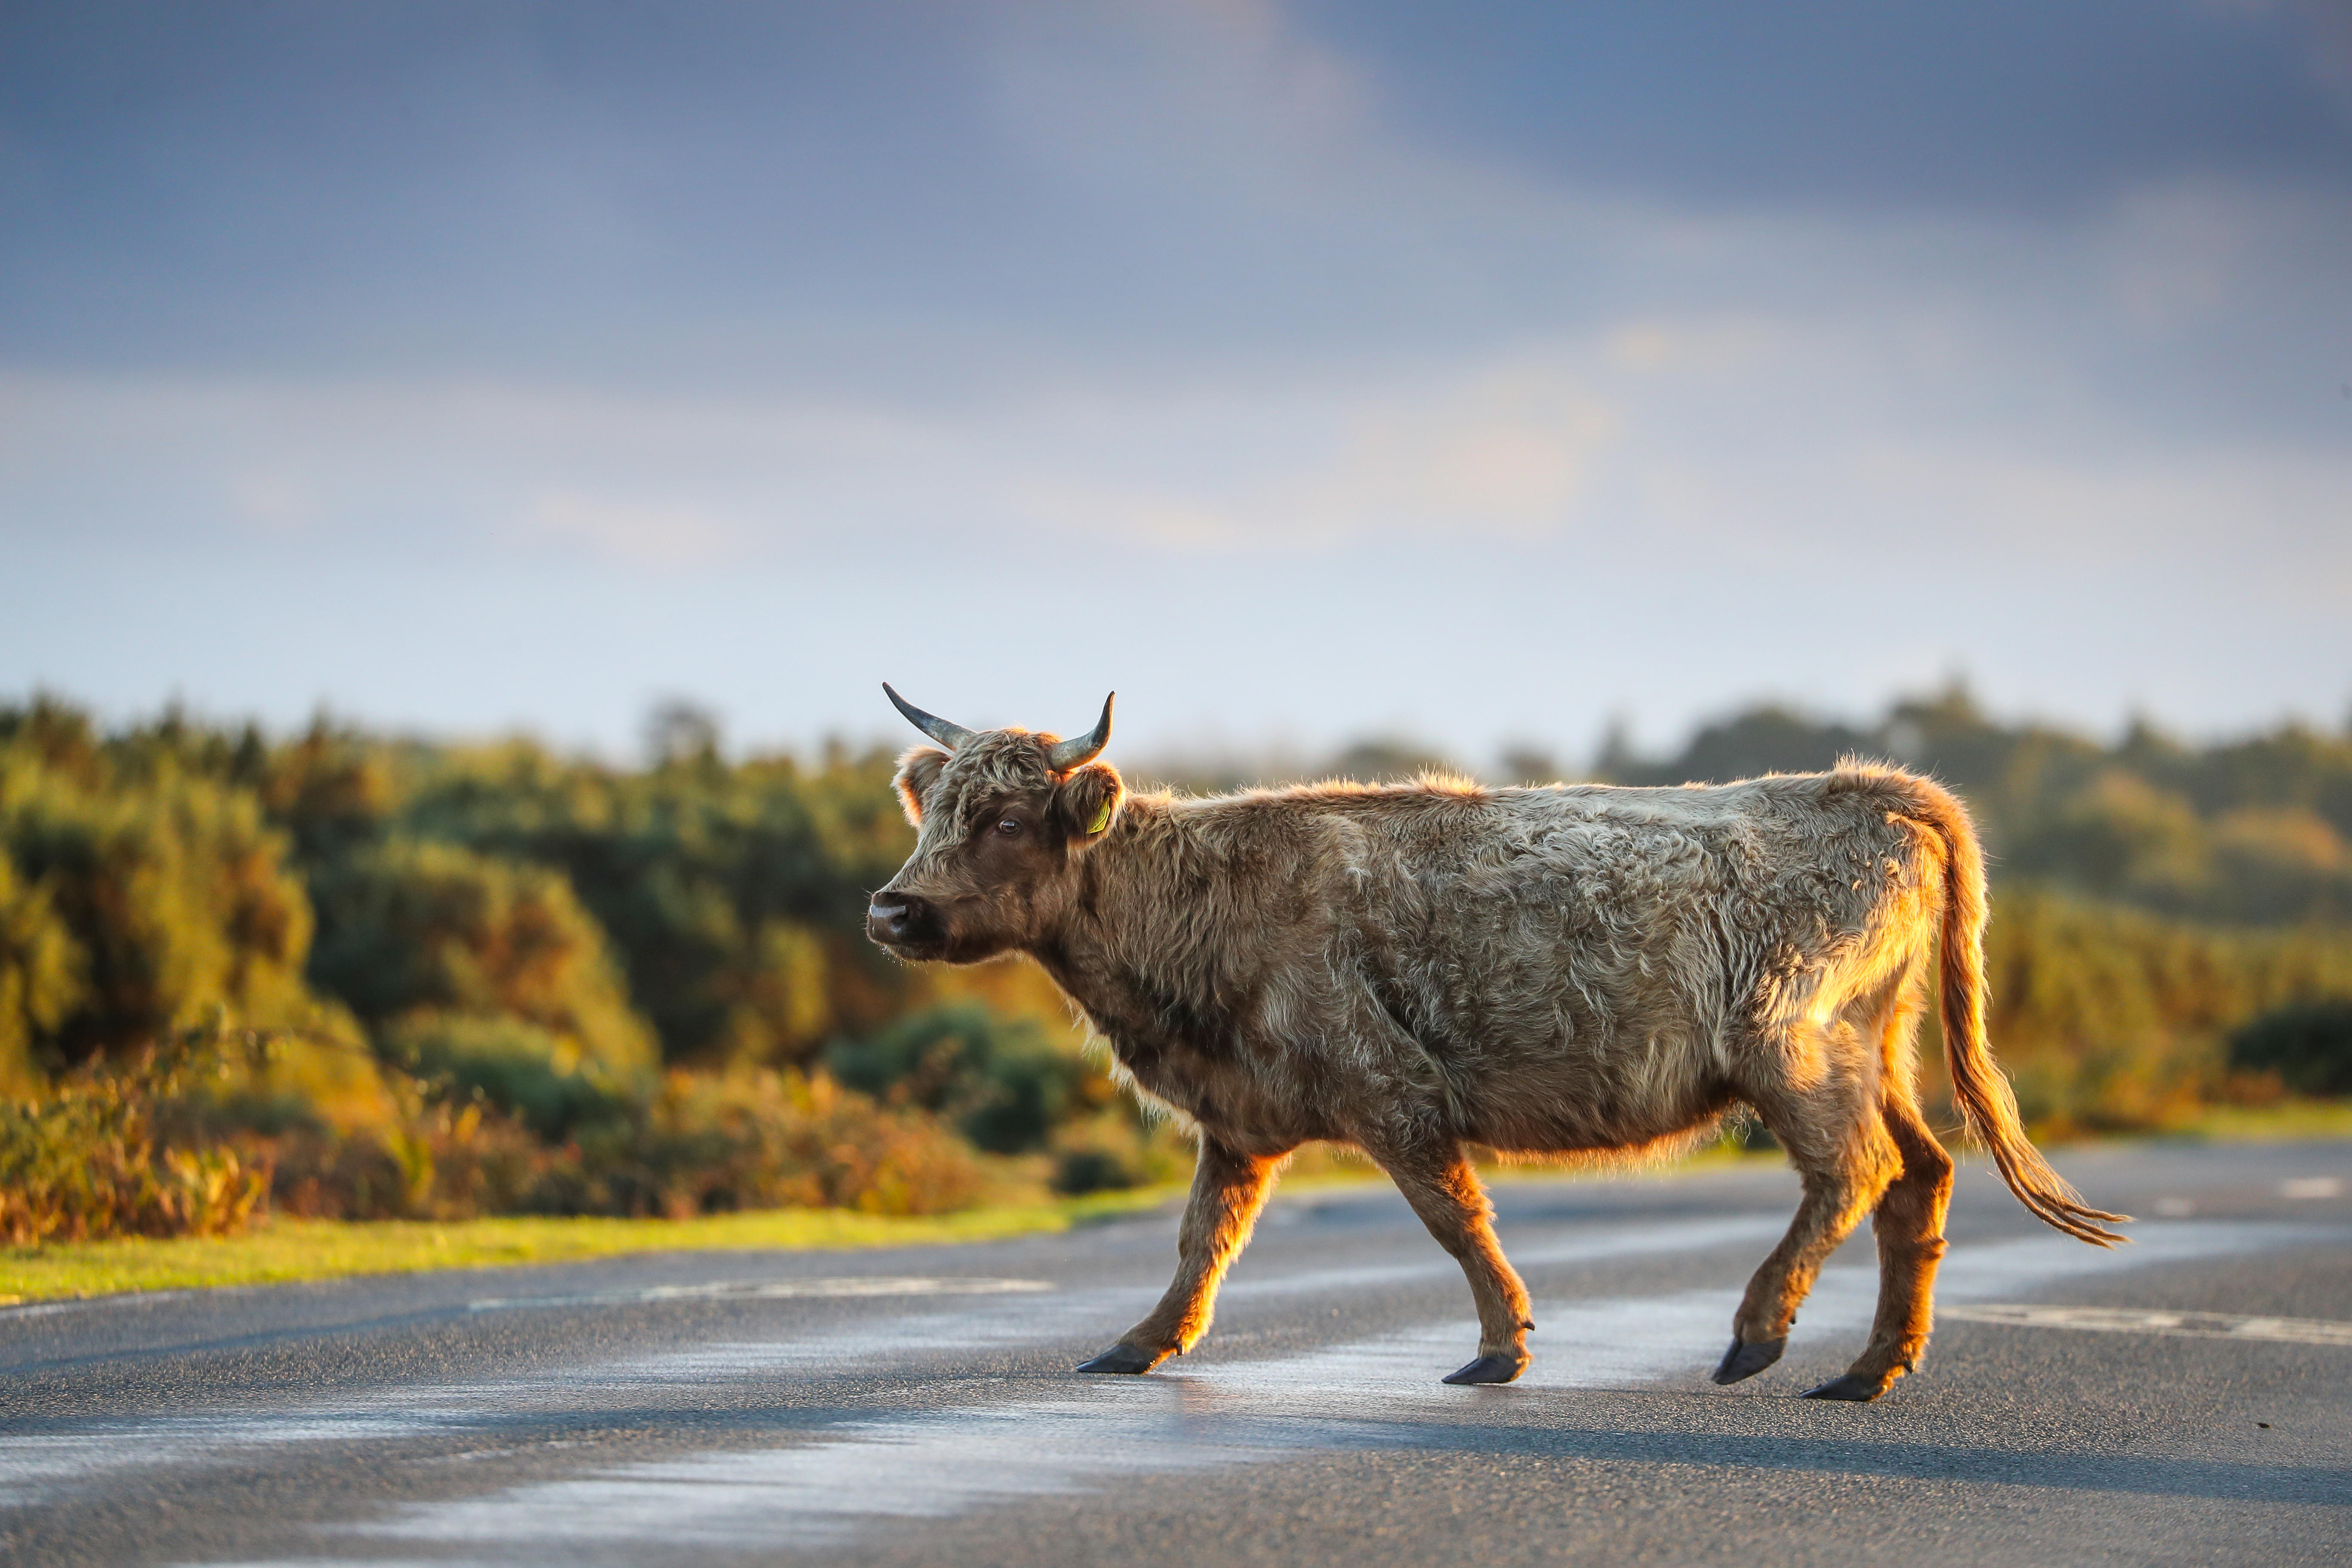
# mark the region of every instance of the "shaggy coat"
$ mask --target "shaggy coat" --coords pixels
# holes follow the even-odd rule
[[[1706,788],[1488,788],[1446,777],[1380,787],[1331,784],[1202,799],[1129,795],[1108,763],[1053,769],[1049,737],[1007,729],[907,753],[897,784],[919,841],[868,913],[871,935],[904,958],[971,962],[1017,951],[1034,958],[1084,1012],[1135,1086],[1196,1124],[1201,1152],[1174,1282],[1157,1310],[1085,1370],[1141,1372],[1191,1347],[1208,1328],[1217,1282],[1246,1237],[1286,1155],[1310,1139],[1354,1144],[1385,1169],[1467,1275],[1481,1314],[1480,1356],[1449,1381],[1508,1382],[1527,1365],[1528,1293],[1499,1249],[1465,1145],[1528,1155],[1644,1149],[1702,1134],[1733,1106],[1751,1107],[1802,1174],[1804,1196],[1791,1228],[1747,1289],[1717,1379],[1735,1382],[1772,1363],[1822,1263],[1864,1215],[1874,1215],[1883,1272],[1878,1316],[1865,1351],[1821,1396],[1872,1399],[1923,1359],[1952,1165],[1916,1109],[1913,1040],[1920,997],[1939,950],[1944,1031],[1958,1101],[2020,1200],[2051,1225],[2088,1241],[2116,1240],[2028,1143],[1984,1036],[1980,942],[1987,912],[1980,853],[1963,806],[1932,781],[1872,763]]]

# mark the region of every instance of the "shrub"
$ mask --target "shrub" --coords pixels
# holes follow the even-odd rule
[[[41,749],[21,730],[12,737],[0,712],[0,847],[13,868],[1,893],[0,969],[35,977],[16,983],[16,1022],[0,1025],[72,1061],[103,1050],[124,1054],[199,1023],[219,1008],[262,1026],[297,1025],[312,1006],[301,977],[311,933],[311,912],[299,879],[286,862],[287,840],[267,826],[253,794],[181,772],[168,757],[152,759],[143,772],[106,770],[91,758],[59,760],[56,748]]]
[[[446,755],[400,813],[404,832],[561,870],[613,941],[635,1002],[656,1028],[667,1063],[806,1065],[835,1033],[869,1029],[903,1009],[909,974],[881,956],[862,934],[866,891],[887,880],[912,842],[888,784],[894,763],[886,750],[854,757],[835,749],[815,768],[779,756],[730,765],[695,746],[641,773],[556,758],[526,742]]]
[[[2228,1046],[2231,1067],[2251,1073],[2275,1073],[2286,1089],[2313,1096],[2352,1096],[2352,997],[2338,996],[2290,1005],[2263,1014],[2234,1032]]]
[[[836,1206],[885,1215],[934,1214],[971,1205],[981,1191],[981,1173],[969,1147],[929,1117],[884,1107],[826,1079],[758,1068],[717,1074],[677,1071],[627,1090],[527,1054],[532,1041],[506,1020],[434,1020],[415,1025],[423,1061],[444,1048],[441,1070],[404,1083],[404,1112],[393,1126],[341,1131],[313,1122],[291,1126],[264,1142],[277,1172],[272,1201],[289,1213],[335,1218],[461,1218],[502,1212],[671,1216],[782,1206]],[[539,1135],[541,1126],[563,1127],[560,1142]]]
[[[621,1071],[651,1064],[654,1045],[632,1012],[599,927],[581,906],[562,873],[539,866],[504,862],[448,844],[394,840],[362,852],[316,881],[320,935],[309,969],[314,981],[345,1001],[372,1027],[421,1010],[511,1016],[570,1038],[583,1057]]]
[[[99,1239],[118,1236],[222,1236],[243,1229],[268,1190],[268,1163],[227,1144],[167,1148],[158,1139],[159,1111],[181,1091],[186,1056],[150,1051],[121,1070],[99,1062],[71,1073],[45,1098],[0,1104],[0,1240],[20,1247],[55,1239]]]
[[[47,880],[28,880],[18,874],[5,847],[0,847],[0,1093],[27,1090],[42,1081],[36,1067],[35,1045],[52,1037],[86,995],[87,955],[56,910]]]
[[[1081,1195],[1093,1192],[1125,1189],[1181,1179],[1189,1174],[1194,1152],[1189,1140],[1170,1121],[1155,1118],[1147,1121],[1127,1106],[1114,1106],[1081,1121],[1070,1121],[1056,1131],[1051,1145],[1055,1162],[1050,1181],[1054,1191],[1065,1195]]]
[[[914,1015],[865,1039],[837,1042],[827,1053],[827,1065],[845,1084],[894,1104],[919,1109],[947,1119],[978,1147],[997,1153],[1024,1152],[1045,1148],[1055,1127],[1067,1118],[1113,1102],[1117,1092],[1107,1077],[1071,1050],[1056,1047],[1031,1019],[1004,1019],[976,1005],[963,1003]]]
[[[2037,1137],[2158,1129],[2178,1124],[2224,1093],[2231,1032],[2246,1020],[2309,998],[2352,989],[2352,935],[2325,928],[2305,931],[2219,930],[2014,885],[1996,890],[1985,947],[1993,1051],[2015,1083],[2021,1109]],[[1920,1042],[1932,1099],[1940,1102],[1945,1092],[1940,1040],[1932,1006]]]
[[[312,1123],[294,1126],[268,1142],[275,1172],[270,1202],[282,1212],[310,1217],[346,1219],[461,1219],[528,1209],[532,1195],[559,1158],[514,1119],[485,1104],[415,1104],[397,1124],[379,1129],[343,1131]]]
[[[569,1041],[528,1020],[507,1016],[424,1013],[404,1018],[385,1032],[383,1047],[386,1058],[422,1082],[432,1098],[445,1101],[486,1103],[516,1118],[541,1139],[559,1143],[589,1124],[626,1120],[629,1099],[618,1078],[595,1064],[583,1064]]]
[[[677,1215],[780,1206],[837,1206],[886,1215],[930,1214],[971,1206],[981,1192],[981,1173],[966,1144],[926,1117],[883,1106],[824,1076],[762,1068],[740,1068],[721,1075],[672,1071],[650,1103],[640,1108],[626,1125],[596,1128],[569,1145],[527,1203],[551,1212]]]

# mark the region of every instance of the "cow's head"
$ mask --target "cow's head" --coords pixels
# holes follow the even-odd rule
[[[867,931],[872,940],[903,958],[971,963],[1021,947],[1042,934],[1076,894],[1079,858],[1110,833],[1125,795],[1118,772],[1097,759],[1110,737],[1113,701],[1108,698],[1092,734],[1066,741],[1013,728],[974,732],[911,707],[886,684],[884,689],[899,710],[940,746],[919,746],[905,753],[894,783],[919,837],[914,854],[868,905]]]

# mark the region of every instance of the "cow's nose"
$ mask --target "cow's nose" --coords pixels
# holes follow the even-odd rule
[[[906,940],[911,928],[919,922],[922,912],[921,900],[905,894],[885,893],[877,895],[868,902],[867,921],[869,933],[875,940],[887,942],[900,942]]]

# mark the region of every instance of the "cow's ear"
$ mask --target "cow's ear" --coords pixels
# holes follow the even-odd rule
[[[1125,796],[1123,784],[1114,766],[1097,762],[1075,771],[1057,786],[1055,796],[1057,816],[1073,844],[1082,847],[1097,841],[1109,831]]]
[[[898,770],[893,781],[906,816],[910,824],[919,828],[922,816],[923,800],[949,761],[948,753],[936,748],[918,746],[909,750],[900,758]]]

